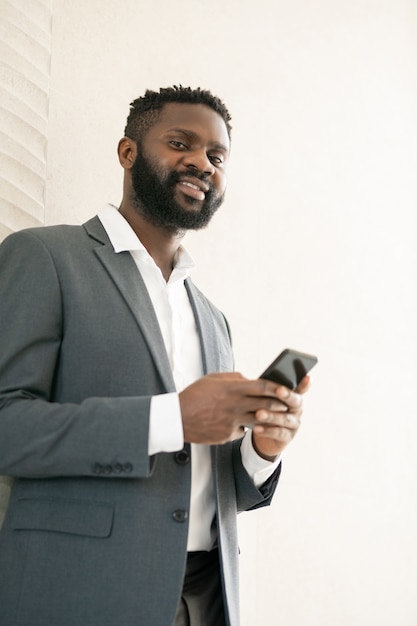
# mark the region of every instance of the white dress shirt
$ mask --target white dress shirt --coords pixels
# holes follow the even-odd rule
[[[172,452],[182,449],[184,442],[182,423],[178,393],[203,375],[201,349],[194,316],[184,283],[195,262],[182,246],[178,249],[173,270],[167,281],[129,224],[114,206],[108,205],[97,214],[116,252],[129,251],[141,274],[154,307],[166,348],[177,392],[154,396],[151,401],[148,447],[149,456],[160,452]],[[215,504],[209,445],[191,444],[191,494],[187,551],[209,550],[214,542],[211,526],[215,511]],[[279,459],[272,463],[263,459],[253,450],[250,431],[243,438],[241,450],[243,464],[256,486],[260,486],[272,475],[279,463]]]

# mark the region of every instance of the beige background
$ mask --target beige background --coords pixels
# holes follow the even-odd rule
[[[415,409],[417,288],[416,134],[417,124],[417,4],[415,0],[151,0],[0,0],[0,177],[0,237],[22,227],[46,223],[80,223],[97,212],[106,201],[120,202],[122,177],[115,153],[131,100],[148,89],[178,83],[209,88],[224,99],[233,114],[233,153],[227,202],[207,231],[188,235],[187,245],[198,263],[194,281],[224,310],[232,325],[238,370],[255,377],[280,349],[288,346],[319,354],[320,361],[306,407],[303,428],[286,455],[281,489],[270,509],[241,517],[242,626],[414,626],[417,622],[417,417]]]

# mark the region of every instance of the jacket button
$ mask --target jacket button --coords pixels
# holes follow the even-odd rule
[[[114,472],[119,473],[121,473],[123,470],[123,465],[120,463],[116,463],[113,467]]]
[[[183,449],[183,450],[176,452],[175,457],[176,462],[179,464],[183,465],[187,464],[190,460],[190,456],[187,450]]]
[[[98,463],[96,463],[93,468],[93,473],[98,474],[102,474],[104,469],[102,465]]]
[[[181,523],[187,520],[188,518],[188,512],[184,510],[180,509],[178,509],[173,512],[173,517],[175,521]]]
[[[105,465],[103,468],[103,473],[108,474],[112,473],[113,470],[111,465]]]
[[[124,472],[129,473],[131,473],[133,469],[133,468],[132,464],[128,463],[127,462],[124,466]]]

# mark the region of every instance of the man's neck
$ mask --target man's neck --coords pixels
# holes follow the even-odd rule
[[[168,281],[173,269],[175,256],[181,243],[184,233],[172,233],[164,229],[155,226],[146,220],[130,206],[122,202],[118,212],[126,219],[156,264],[160,269],[165,280]]]

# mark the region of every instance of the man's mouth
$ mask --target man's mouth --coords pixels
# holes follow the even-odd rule
[[[189,197],[198,200],[203,201],[207,192],[209,191],[209,186],[204,182],[196,178],[181,178],[178,182],[179,187],[180,187],[182,192]]]

